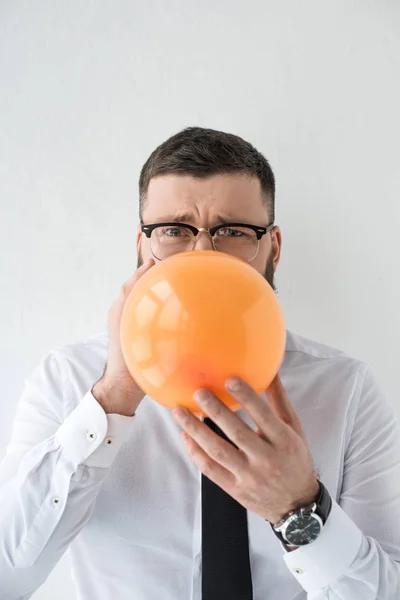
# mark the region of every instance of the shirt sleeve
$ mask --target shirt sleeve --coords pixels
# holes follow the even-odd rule
[[[377,600],[394,600],[400,597],[400,427],[392,409],[385,399],[375,380],[368,369],[364,373],[364,377],[353,426],[344,459],[343,482],[339,502],[333,502],[332,511],[320,536],[315,542],[285,554],[284,559],[289,569],[307,592],[309,600]]]
[[[18,406],[11,440],[0,468],[0,597],[9,600],[28,599],[46,579],[71,542],[89,519],[98,493],[110,466],[131,429],[134,418],[117,415],[107,415],[89,391],[75,409],[64,419],[62,358],[53,353],[43,361],[26,384]]]

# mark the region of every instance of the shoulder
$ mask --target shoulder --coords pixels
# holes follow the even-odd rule
[[[104,332],[89,337],[85,339],[78,341],[62,345],[53,349],[51,353],[57,359],[62,362],[75,363],[91,363],[98,361],[103,361],[107,355],[109,339],[108,333]]]
[[[326,363],[327,367],[333,364],[341,365],[346,365],[356,370],[364,370],[368,367],[364,362],[349,355],[343,351],[334,347],[307,338],[287,330],[287,333],[284,362],[290,364],[307,364]]]
[[[364,362],[347,354],[341,350],[288,331],[284,359],[282,366],[282,371],[297,382],[303,382],[314,389],[318,389],[326,395],[329,388],[335,388],[337,394],[340,390],[346,397],[355,399],[360,393],[366,376],[370,367]]]
[[[287,331],[286,347],[285,352],[289,354],[292,353],[297,353],[305,357],[320,359],[345,358],[345,357],[350,358],[341,350],[321,343],[302,336],[291,331]]]

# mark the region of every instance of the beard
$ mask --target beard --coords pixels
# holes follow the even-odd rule
[[[275,273],[274,269],[272,251],[267,260],[263,275],[266,280],[273,289],[276,294],[277,290],[275,283]],[[139,248],[138,253],[137,264],[137,268],[140,268],[143,264],[143,259],[142,255],[141,248]]]
[[[270,252],[267,261],[263,276],[270,285],[274,291],[276,294],[277,292],[277,288],[275,282],[275,275],[272,252]]]

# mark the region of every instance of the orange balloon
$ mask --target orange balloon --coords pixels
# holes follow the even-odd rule
[[[180,403],[198,415],[205,415],[193,398],[194,391],[207,387],[233,411],[242,406],[228,394],[225,388],[226,379],[233,376],[240,377],[260,393],[264,392],[278,372],[284,353],[286,336],[283,315],[274,291],[264,278],[248,264],[235,257],[215,251],[193,251],[174,255],[155,265],[140,278],[127,298],[121,321],[121,340],[122,352],[129,372],[144,392],[159,403],[172,409]]]

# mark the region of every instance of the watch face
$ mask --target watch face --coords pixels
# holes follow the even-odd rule
[[[304,514],[306,515],[299,516],[294,520],[288,524],[285,532],[285,536],[288,542],[292,545],[299,546],[311,543],[313,541],[317,538],[321,530],[321,525],[318,520],[309,514]]]

